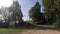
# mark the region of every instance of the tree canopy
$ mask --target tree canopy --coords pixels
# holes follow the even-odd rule
[[[39,2],[35,2],[37,3],[33,6],[35,7],[32,7],[29,11],[29,16],[33,21],[34,22],[38,22],[39,23],[43,21],[44,20],[43,13],[41,13],[41,4],[40,6]]]

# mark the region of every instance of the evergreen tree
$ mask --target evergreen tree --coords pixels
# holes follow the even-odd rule
[[[38,1],[37,3],[36,1],[36,5],[35,3],[34,7],[31,8],[29,12],[29,17],[34,21],[32,22],[42,23],[44,19],[42,13],[41,12],[41,8],[40,10],[41,6]]]

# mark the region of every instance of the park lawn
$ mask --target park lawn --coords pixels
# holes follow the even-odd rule
[[[0,34],[20,34],[23,30],[24,29],[14,28],[0,28]]]
[[[32,29],[42,29],[40,28],[45,29],[49,28],[47,29],[54,28],[53,26],[44,25],[40,25],[34,26],[32,25],[27,28],[27,26],[23,28],[0,28],[0,34],[21,34],[23,31],[28,30],[29,27],[32,27]],[[38,27],[37,28],[37,26],[38,26]]]

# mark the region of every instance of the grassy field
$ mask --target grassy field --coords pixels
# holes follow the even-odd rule
[[[34,29],[36,26],[28,23],[26,24],[24,24],[24,26],[20,28],[0,28],[0,34],[20,34],[21,32],[26,30],[27,29]]]
[[[44,30],[45,28],[45,30],[49,29],[53,29],[51,30],[55,29],[55,27],[46,25],[39,25],[35,26],[33,25],[27,26],[27,23],[25,26],[27,27],[21,28],[0,28],[0,34],[20,34],[26,30],[30,30],[28,29],[32,30],[32,29],[36,30],[34,29],[40,30]],[[38,27],[37,28],[37,26],[38,26]]]
[[[12,28],[0,28],[0,34],[18,34],[22,32],[23,30],[24,29],[20,29],[14,28],[16,29]]]

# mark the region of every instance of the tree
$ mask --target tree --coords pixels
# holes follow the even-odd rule
[[[33,6],[35,7],[32,7],[29,11],[29,17],[34,21],[32,22],[36,22],[40,23],[44,22],[44,18],[42,13],[41,12],[41,4],[40,6],[39,2],[35,2],[37,3]]]
[[[13,1],[13,3],[9,8],[10,12],[12,12],[12,16],[11,14],[12,19],[15,23],[15,26],[19,25],[19,26],[23,24],[23,20],[22,19],[23,15],[21,11],[21,7],[18,2],[19,1]],[[18,22],[20,23],[17,23]]]
[[[59,14],[60,16],[60,5],[59,7],[60,3],[60,0],[43,0],[44,12],[45,16],[48,16],[46,17],[51,24],[53,23],[51,22],[54,22],[58,20],[58,16],[60,19]]]
[[[1,20],[0,18],[2,25],[1,23],[2,27],[9,27],[10,20],[9,22],[7,21],[11,19],[7,18],[10,17],[9,13],[10,15],[8,8],[6,7],[1,6],[3,7],[0,9],[0,13],[1,17],[0,15]],[[4,20],[4,24],[3,22]]]

